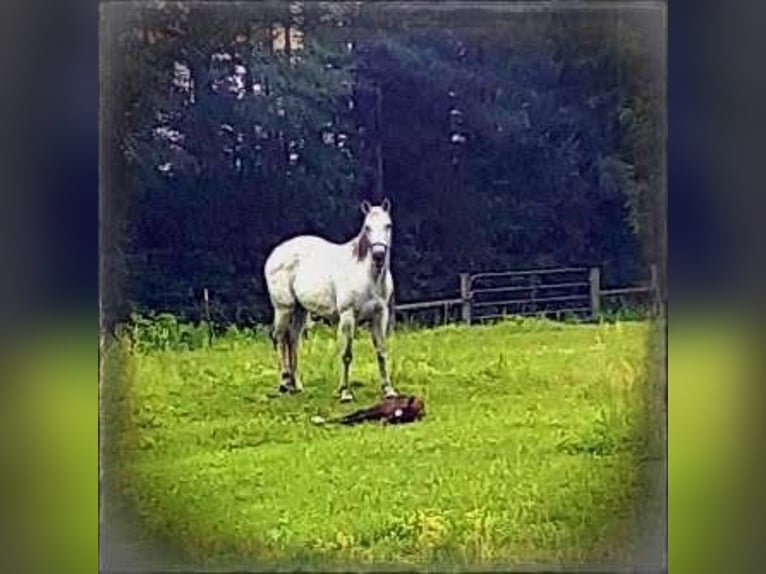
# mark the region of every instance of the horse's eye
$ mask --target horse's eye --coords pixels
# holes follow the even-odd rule
[[[392,229],[392,225],[391,224],[387,224],[385,227],[386,230],[389,231]]]
[[[369,225],[366,225],[365,228],[365,232],[369,234],[371,231],[371,229]]]

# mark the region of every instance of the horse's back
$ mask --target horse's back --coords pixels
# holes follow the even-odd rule
[[[277,246],[268,257],[264,267],[265,275],[270,295],[273,303],[288,306],[292,305],[297,301],[312,310],[311,299],[317,298],[317,295],[323,295],[326,290],[333,258],[340,246],[317,236],[306,235],[292,238]],[[304,293],[309,286],[311,291],[320,290],[318,294]],[[326,305],[322,303],[323,311]],[[320,296],[322,300],[327,297]]]
[[[297,236],[287,240],[276,246],[268,257],[265,264],[264,270],[267,277],[277,272],[284,270],[289,270],[298,264],[304,259],[309,258],[320,252],[326,251],[328,247],[336,245],[320,237],[308,235]]]

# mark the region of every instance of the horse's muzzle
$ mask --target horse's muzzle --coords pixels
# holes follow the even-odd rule
[[[371,247],[371,253],[372,259],[375,265],[380,269],[384,264],[386,259],[387,251],[387,246],[380,244],[373,244]]]

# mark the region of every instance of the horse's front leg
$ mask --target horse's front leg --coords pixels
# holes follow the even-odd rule
[[[350,390],[349,385],[349,371],[352,360],[352,347],[356,321],[352,310],[348,310],[340,314],[340,319],[338,329],[338,345],[339,355],[341,363],[340,368],[340,379],[338,388],[338,392],[341,402],[348,402],[353,400],[353,395]]]
[[[384,307],[378,315],[372,320],[371,329],[372,340],[376,353],[381,382],[381,391],[384,397],[389,398],[399,396],[390,381],[386,361],[387,356],[386,349],[386,339],[389,317],[388,307]]]

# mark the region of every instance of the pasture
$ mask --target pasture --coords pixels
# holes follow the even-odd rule
[[[310,423],[311,415],[338,415],[379,400],[377,368],[368,330],[357,332],[351,376],[357,402],[341,405],[334,396],[338,375],[334,331],[317,325],[301,347],[304,393],[276,397],[277,357],[267,336],[233,332],[216,340],[213,347],[193,350],[139,350],[125,338],[112,345],[105,360],[117,389],[108,406],[113,483],[139,518],[145,537],[167,541],[195,564],[257,564],[263,567],[369,565],[479,567],[553,563],[590,564],[626,563],[638,532],[643,492],[642,463],[649,449],[644,430],[648,393],[647,354],[650,326],[644,322],[573,324],[511,319],[492,325],[397,330],[388,342],[391,377],[400,392],[425,397],[427,414],[423,422],[402,426],[319,427]]]

